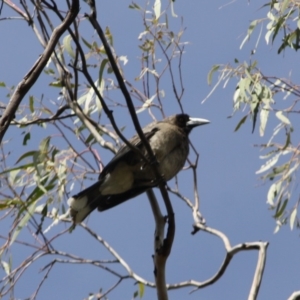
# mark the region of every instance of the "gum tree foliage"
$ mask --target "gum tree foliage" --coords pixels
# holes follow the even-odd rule
[[[116,121],[118,116],[128,114],[128,122],[133,123],[137,132],[141,134],[136,114],[147,113],[153,120],[165,117],[165,84],[172,85],[172,104],[182,111],[184,88],[181,68],[184,51],[187,44],[183,39],[184,28],[174,10],[174,1],[163,3],[159,0],[151,1],[143,7],[133,2],[128,7],[140,15],[141,25],[137,46],[140,50],[139,67],[134,80],[129,80],[124,69],[130,62],[125,53],[117,53],[114,48],[114,33],[107,27],[103,30],[97,19],[97,13],[94,1],[22,1],[18,4],[4,0],[0,9],[10,7],[12,14],[3,17],[2,21],[21,19],[27,23],[44,51],[17,86],[8,86],[4,80],[0,83],[1,89],[5,91],[7,99],[1,101],[0,137],[1,141],[1,179],[0,194],[1,224],[8,227],[8,236],[1,236],[3,243],[0,250],[1,266],[5,273],[0,280],[0,296],[13,298],[16,292],[20,293],[19,283],[34,265],[43,260],[39,278],[30,295],[24,292],[22,298],[38,299],[41,288],[58,264],[91,265],[114,277],[116,282],[108,289],[98,291],[86,291],[87,299],[104,299],[125,280],[131,280],[138,284],[132,298],[143,297],[145,287],[157,288],[157,299],[168,299],[168,290],[191,286],[194,291],[212,284],[222,276],[234,255],[240,251],[255,250],[259,253],[248,299],[256,299],[260,286],[264,269],[268,243],[262,242],[245,243],[232,246],[226,235],[218,230],[208,227],[200,213],[196,171],[199,156],[195,150],[188,162],[188,168],[193,176],[194,199],[190,199],[181,193],[177,179],[174,186],[167,186],[168,192],[180,198],[190,209],[194,227],[193,233],[204,232],[219,237],[225,248],[224,260],[215,275],[202,282],[189,278],[185,281],[167,285],[165,275],[165,265],[172,246],[175,228],[174,215],[162,177],[160,188],[168,214],[167,223],[152,193],[148,193],[156,225],[153,260],[155,273],[153,282],[147,280],[132,270],[130,266],[115,249],[97,233],[85,224],[78,225],[90,237],[105,248],[113,259],[94,260],[75,255],[58,248],[55,242],[73,230],[65,202],[76,186],[84,189],[103,168],[101,153],[95,146],[114,154],[123,142],[127,142],[122,133],[124,128]],[[266,77],[259,70],[255,61],[240,63],[236,60],[236,66],[224,65],[214,66],[207,77],[210,84],[214,72],[220,72],[218,83],[235,78],[239,79],[234,96],[234,112],[242,110],[245,115],[237,126],[236,131],[248,119],[252,120],[254,129],[259,126],[260,135],[264,134],[269,116],[274,113],[280,122],[270,140],[261,147],[269,152],[263,157],[266,161],[258,173],[267,172],[264,178],[274,180],[268,195],[268,203],[276,210],[275,217],[282,225],[289,217],[291,226],[296,223],[297,201],[291,206],[291,183],[298,167],[298,148],[292,144],[293,128],[288,115],[296,111],[298,90],[296,85],[282,78]],[[293,28],[298,7],[296,2],[285,1],[266,5],[270,10],[266,19],[252,21],[245,42],[258,25],[268,21],[266,39],[273,42],[282,31],[284,38],[279,50],[283,51],[287,48],[297,49],[299,41],[297,26]],[[295,98],[288,108],[277,110],[274,105],[274,96]],[[36,95],[31,92],[38,78],[43,78],[45,85],[44,93]],[[36,148],[24,153],[21,151],[37,136],[43,136]],[[14,263],[15,250],[24,253],[23,261]],[[275,142],[279,132],[284,132],[285,139],[283,143]],[[282,165],[276,165],[281,156],[290,158]],[[175,21],[180,29],[175,32],[171,26]],[[16,146],[21,148],[18,157],[14,157]],[[161,176],[155,163],[157,177]],[[121,268],[115,269],[112,264],[118,264]],[[81,30],[86,26],[91,31]],[[23,140],[18,140],[21,132]],[[10,134],[5,134],[9,127]]]
[[[99,268],[115,279],[111,287],[101,291],[84,291],[89,299],[104,299],[124,281],[130,279],[138,284],[132,298],[143,297],[145,286],[156,288],[158,299],[168,299],[167,290],[189,286],[196,288],[210,284],[217,280],[223,272],[206,282],[188,281],[166,286],[165,269],[166,261],[171,249],[175,230],[174,215],[163,180],[158,172],[157,164],[153,163],[168,215],[167,221],[163,216],[152,192],[147,192],[156,222],[153,260],[155,273],[155,282],[148,281],[135,273],[118,252],[104,239],[85,224],[79,225],[89,237],[105,248],[111,259],[93,260],[64,251],[55,243],[73,229],[65,202],[69,196],[88,185],[103,168],[102,154],[105,150],[115,154],[122,142],[128,143],[122,133],[125,125],[117,121],[119,116],[133,123],[137,132],[147,148],[136,114],[148,111],[151,121],[165,117],[165,94],[162,83],[166,78],[173,91],[174,106],[182,111],[183,82],[181,74],[181,63],[186,43],[182,41],[183,27],[173,8],[173,2],[167,2],[163,8],[161,1],[149,2],[144,8],[133,2],[128,7],[140,16],[141,27],[136,46],[140,51],[136,76],[132,81],[127,78],[123,69],[129,63],[126,55],[117,53],[114,49],[114,36],[109,27],[103,29],[97,19],[97,10],[95,1],[78,1],[21,1],[19,5],[10,1],[2,1],[2,14],[9,7],[12,15],[4,16],[1,21],[24,20],[35,36],[43,52],[17,86],[8,86],[5,81],[1,82],[2,91],[6,91],[7,100],[1,103],[0,135],[1,143],[1,194],[0,208],[2,212],[1,221],[8,229],[7,235],[0,238],[4,241],[0,249],[1,266],[5,273],[0,280],[0,297],[16,297],[38,299],[41,289],[58,264],[88,265]],[[178,186],[172,187],[171,192],[184,200],[194,213],[194,220],[199,222],[199,226],[204,226],[199,210],[197,183],[195,178],[195,201],[190,200],[180,193]],[[44,81],[44,94],[35,95],[30,91],[40,76]],[[35,280],[27,275],[37,263],[40,267],[38,281],[34,284]],[[37,148],[21,153],[26,146],[36,144],[37,137],[42,137]],[[30,294],[22,289],[23,276],[27,281],[27,286],[34,287]],[[197,152],[194,161],[190,161],[190,168],[194,174],[197,166]],[[176,33],[169,26],[169,19],[176,23],[179,29]],[[149,149],[151,160],[156,161],[153,155]],[[231,247],[227,242],[226,247],[230,253]],[[164,237],[166,221],[168,228]],[[250,250],[258,246],[249,245]],[[260,264],[264,267],[264,258]],[[95,150],[100,146],[102,151]],[[72,280],[68,277],[70,285]]]
[[[256,53],[263,47],[271,46],[278,54],[287,56],[292,51],[298,51],[300,44],[300,21],[299,17],[300,5],[299,1],[286,0],[278,1],[271,1],[260,7],[267,15],[263,18],[254,20],[250,23],[247,33],[240,46],[241,49],[247,42],[255,42],[249,60],[241,62],[235,57],[234,64],[222,64],[214,65],[208,75],[208,83],[211,84],[213,76],[217,71],[218,75],[217,83],[213,86],[213,90],[222,83],[225,89],[230,80],[236,80],[236,87],[233,97],[233,115],[241,112],[243,116],[235,127],[236,132],[247,121],[252,123],[252,132],[264,138],[264,142],[256,146],[261,150],[260,158],[263,162],[260,168],[256,173],[260,176],[261,180],[269,184],[269,189],[266,197],[267,203],[273,214],[276,223],[275,232],[279,230],[283,224],[289,224],[291,229],[300,225],[297,215],[299,203],[298,178],[297,174],[300,165],[299,134],[294,131],[293,125],[290,119],[299,113],[299,99],[300,93],[299,82],[294,82],[287,73],[285,78],[275,75],[266,75],[256,58]],[[265,136],[265,130],[271,118],[276,120],[277,124],[274,128],[271,136]],[[276,61],[272,62],[276,65]]]

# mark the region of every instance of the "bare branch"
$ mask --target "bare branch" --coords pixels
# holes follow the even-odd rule
[[[147,193],[154,217],[155,221],[154,249],[153,261],[154,263],[154,271],[157,293],[159,300],[167,300],[168,298],[167,290],[166,285],[165,271],[166,261],[166,257],[159,255],[161,250],[164,245],[164,229],[166,221],[160,210],[157,200],[154,193],[152,189],[148,189]]]
[[[45,49],[42,55],[40,56],[31,69],[24,77],[15,90],[0,120],[0,142],[2,142],[4,136],[22,100],[26,94],[36,81],[40,75],[42,71],[46,65],[54,50],[59,39],[62,35],[65,32],[76,17],[79,11],[79,0],[73,0],[69,11],[65,18],[60,25],[55,28]]]

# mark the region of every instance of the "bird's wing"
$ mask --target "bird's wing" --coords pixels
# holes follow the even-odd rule
[[[128,159],[128,163],[133,163],[133,160],[139,160],[143,158],[137,158],[137,156],[135,152],[129,147],[125,144],[123,144],[120,148],[116,155],[113,158],[105,167],[101,173],[99,177],[99,180],[114,168],[120,161],[121,160]],[[147,155],[144,150],[144,146],[138,134],[134,135],[129,141],[131,144],[137,148],[147,157]],[[149,142],[151,138],[159,129],[158,126],[157,128],[153,123],[144,128],[143,132],[145,137]]]

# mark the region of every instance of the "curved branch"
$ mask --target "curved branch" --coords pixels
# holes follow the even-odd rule
[[[166,188],[166,184],[159,169],[159,165],[151,148],[147,140],[144,135],[138,120],[133,103],[122,76],[103,31],[96,18],[96,10],[94,1],[90,1],[90,6],[92,10],[91,14],[86,16],[89,20],[99,36],[102,42],[112,68],[125,99],[133,122],[136,130],[142,142],[146,149],[152,163],[152,169],[159,183],[159,188],[167,210],[168,216],[168,229],[166,237],[160,251],[155,254],[155,266],[160,265],[161,267],[161,286],[164,286],[162,293],[158,292],[158,296],[161,295],[161,299],[168,299],[168,298],[165,286],[165,265],[168,257],[171,251],[175,233],[175,218],[171,202]],[[156,271],[154,276],[157,276]]]
[[[28,73],[24,76],[23,80],[19,83],[12,96],[0,120],[0,144],[2,141],[4,136],[14,117],[15,113],[24,97],[39,77],[42,71],[46,65],[54,50],[59,39],[72,23],[76,17],[79,11],[79,0],[73,0],[67,15],[60,25],[55,28],[45,49],[42,55],[38,59]]]
[[[268,246],[268,242],[256,242],[239,244],[233,247],[231,247],[229,240],[225,234],[215,229],[206,226],[200,223],[196,223],[194,226],[198,230],[202,230],[217,236],[222,239],[225,248],[227,253],[222,264],[220,268],[214,276],[204,282],[200,283],[192,292],[199,289],[212,284],[218,280],[224,273],[231,260],[235,254],[241,251],[248,250],[259,250],[258,260],[248,299],[255,300],[258,294],[264,270],[266,259],[266,251]]]

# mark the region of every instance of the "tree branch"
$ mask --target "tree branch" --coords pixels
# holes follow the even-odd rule
[[[155,221],[154,249],[153,261],[154,265],[154,272],[156,285],[157,295],[159,300],[168,300],[168,294],[167,294],[165,270],[167,256],[158,255],[164,246],[164,229],[166,221],[164,216],[162,214],[160,209],[156,198],[154,193],[152,189],[148,189],[147,193],[154,217]]]
[[[45,49],[42,55],[38,59],[28,73],[24,76],[23,80],[19,83],[12,96],[0,120],[0,144],[11,122],[14,117],[15,113],[24,97],[39,77],[42,71],[46,65],[54,50],[59,39],[72,23],[76,17],[79,11],[79,0],[73,0],[69,11],[67,15],[60,25],[55,28]]]
[[[98,34],[102,42],[112,68],[125,99],[133,122],[136,130],[140,138],[146,149],[150,159],[155,176],[158,179],[160,191],[164,200],[168,215],[168,229],[167,234],[162,247],[158,253],[157,251],[157,258],[156,263],[161,264],[162,268],[161,270],[165,270],[165,265],[167,258],[170,254],[174,238],[175,232],[175,221],[174,214],[171,202],[168,194],[166,188],[166,184],[159,170],[159,165],[156,160],[155,156],[147,140],[144,135],[138,120],[132,100],[128,91],[126,87],[125,82],[117,65],[115,59],[109,46],[103,31],[96,18],[96,10],[94,1],[90,1],[90,6],[92,10],[91,14],[85,16],[87,17]],[[168,299],[166,293],[162,299]],[[165,274],[162,274],[162,277],[165,277]]]

